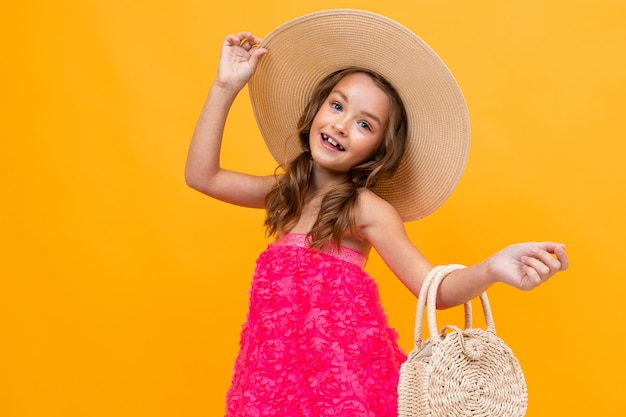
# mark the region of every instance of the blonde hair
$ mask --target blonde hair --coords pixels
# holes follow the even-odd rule
[[[407,129],[407,119],[405,110],[399,95],[387,80],[373,72],[362,68],[352,67],[331,73],[316,86],[297,126],[299,140],[304,151],[286,166],[284,174],[266,197],[266,206],[267,216],[265,222],[267,235],[281,237],[294,227],[300,218],[310,182],[313,165],[310,152],[309,135],[314,117],[336,84],[347,75],[361,73],[368,74],[380,89],[387,93],[391,103],[387,126],[381,145],[371,158],[350,169],[348,173],[348,180],[330,191],[323,197],[317,218],[308,235],[311,248],[325,249],[332,241],[340,248],[342,236],[348,231],[358,238],[358,232],[355,228],[354,211],[359,193],[364,189],[372,189],[380,179],[392,176],[399,164],[404,152]]]

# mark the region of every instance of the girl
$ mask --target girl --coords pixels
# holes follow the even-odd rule
[[[232,384],[227,396],[227,416],[396,416],[398,370],[406,355],[397,346],[397,334],[390,328],[381,306],[376,285],[362,269],[372,246],[398,278],[417,296],[424,277],[433,267],[407,238],[399,205],[393,198],[385,199],[385,189],[408,164],[407,149],[415,144],[415,119],[410,116],[416,98],[400,94],[404,90],[372,69],[377,67],[359,60],[352,39],[344,50],[349,65],[324,73],[310,95],[297,125],[297,155],[283,163],[284,173],[260,177],[229,171],[219,166],[220,147],[227,114],[232,102],[265,59],[281,59],[279,48],[259,46],[261,39],[246,31],[225,38],[216,77],[193,135],[186,168],[186,181],[190,187],[228,203],[267,210],[266,227],[275,240],[259,257],[250,295],[250,311],[243,329]],[[529,291],[568,267],[564,245],[548,242],[518,244],[507,247],[479,264],[451,273],[441,286],[437,301],[439,309],[459,305],[479,295],[496,281]],[[311,27],[325,34],[324,24],[333,23],[335,28],[356,25],[361,31],[371,26],[368,13],[350,12],[357,23],[346,23],[342,13],[315,14]],[[284,141],[282,134],[270,138],[262,111],[288,114],[287,108],[272,108],[268,103],[254,109],[266,140]],[[368,50],[374,48],[377,61],[384,61],[386,47],[375,48],[366,36]],[[382,19],[384,31],[378,28],[376,34],[397,30],[398,24]],[[284,65],[296,65],[295,61],[284,58]],[[338,46],[330,41],[323,44],[324,48]],[[292,27],[304,27],[306,22],[287,26]],[[288,94],[299,94],[290,88]]]

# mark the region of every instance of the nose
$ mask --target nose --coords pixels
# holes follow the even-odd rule
[[[333,127],[336,132],[343,136],[347,135],[346,134],[346,124],[347,122],[345,117],[338,117],[334,120]]]

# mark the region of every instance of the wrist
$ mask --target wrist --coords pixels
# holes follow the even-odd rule
[[[210,90],[209,95],[209,99],[214,102],[216,100],[224,105],[230,106],[234,101],[241,89],[236,87],[231,84],[222,82],[215,80]]]
[[[482,262],[483,273],[485,277],[487,277],[488,284],[491,285],[500,281],[500,275],[497,268],[497,263],[493,261],[497,254],[495,254]]]
[[[230,81],[227,81],[216,78],[213,83],[212,88],[220,92],[234,97],[240,92],[244,85],[237,85]]]

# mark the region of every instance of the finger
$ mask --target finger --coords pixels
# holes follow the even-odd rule
[[[250,39],[252,40],[253,44],[253,46],[257,46],[262,43],[262,38],[261,38],[257,36],[252,35]]]
[[[544,250],[549,253],[554,254],[558,251],[564,251],[565,246],[563,244],[552,242],[547,241],[545,242],[536,242],[532,243],[532,247]]]
[[[560,244],[557,248],[556,248],[554,252],[557,258],[561,264],[561,271],[567,270],[569,267],[569,261],[568,256],[566,252],[565,245]]]
[[[535,273],[540,281],[541,282],[545,281],[550,277],[552,273],[550,267],[541,260],[535,257],[529,256],[525,256],[521,259],[525,267],[532,269]],[[527,268],[524,269],[528,272]]]
[[[224,43],[227,45],[232,46],[236,45],[239,46],[243,46],[244,43],[248,43],[247,40],[250,39],[254,38],[253,34],[250,32],[240,32],[236,34],[231,34],[226,37]]]
[[[235,35],[240,41],[240,42],[244,40],[245,39],[250,39],[254,37],[254,36],[251,32],[247,31],[244,31],[240,32]]]
[[[237,35],[231,34],[227,36],[224,41],[224,45],[227,46],[239,45],[241,41],[241,40]]]
[[[250,64],[255,69],[257,65],[260,57],[261,57],[269,52],[266,48],[255,47],[250,53],[251,53],[250,62],[249,60]]]
[[[554,257],[553,254],[541,249],[537,248],[531,248],[531,256],[536,258],[545,264],[549,269],[550,273],[555,273],[561,270],[562,266],[560,260]]]
[[[244,38],[240,41],[239,46],[243,48],[248,51],[251,49],[252,49],[253,45],[252,41],[248,38],[246,38],[248,37]]]
[[[569,266],[569,261],[564,244],[551,242],[541,242],[537,243],[534,243],[532,249],[543,249],[559,262],[559,266],[558,271],[565,271]]]
[[[239,46],[241,47],[248,52],[252,53],[255,49],[259,48],[259,43],[255,42],[255,38],[251,38],[245,38],[240,41]]]
[[[531,266],[527,265],[521,265],[526,275],[526,280],[527,284],[522,289],[530,290],[542,284],[543,281],[537,272],[536,269]]]
[[[261,43],[262,39],[259,37],[254,35],[250,32],[241,32],[237,34],[238,39],[240,40],[239,45],[248,51],[256,47]]]

